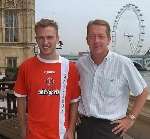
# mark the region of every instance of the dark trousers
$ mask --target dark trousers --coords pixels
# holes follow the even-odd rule
[[[77,130],[77,139],[123,139],[123,138],[119,136],[121,135],[115,135],[112,131],[112,129],[117,125],[115,124],[111,124],[111,121],[103,119],[100,119],[92,117],[82,117],[81,119],[81,123],[78,125]]]

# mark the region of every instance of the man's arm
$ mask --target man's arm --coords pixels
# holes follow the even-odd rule
[[[76,123],[77,117],[78,103],[79,102],[77,102],[69,104],[71,105],[70,113],[69,122],[69,126],[65,134],[65,139],[74,139],[74,135]]]
[[[122,135],[127,132],[128,129],[131,128],[135,121],[135,120],[138,116],[143,107],[148,95],[148,88],[146,87],[140,95],[136,96],[133,106],[129,115],[128,115],[124,118],[117,121],[115,122],[119,124],[112,130],[115,134],[117,134],[121,132],[121,136]]]
[[[17,97],[17,105],[18,117],[19,125],[21,129],[21,133],[22,139],[25,139],[26,135],[26,97]]]
[[[131,114],[135,116],[135,118],[138,117],[139,114],[143,107],[148,96],[148,88],[145,88],[142,93],[141,95],[136,96],[132,109],[130,113]]]

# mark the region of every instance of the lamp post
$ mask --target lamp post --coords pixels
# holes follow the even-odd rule
[[[64,45],[62,41],[60,40],[58,43],[58,47],[55,48],[57,49],[62,49],[63,44]]]
[[[36,56],[39,52],[39,50],[38,45],[34,45],[33,52],[34,50],[34,55]]]

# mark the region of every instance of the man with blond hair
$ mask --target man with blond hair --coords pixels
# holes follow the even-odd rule
[[[59,41],[58,28],[57,24],[55,21],[47,19],[42,19],[36,23],[35,27],[36,39],[40,52],[38,55],[31,58],[23,62],[19,68],[17,80],[15,86],[15,95],[17,96],[18,112],[18,116],[19,122],[21,129],[21,134],[23,139],[74,139],[74,134],[78,102],[79,98],[78,73],[75,64],[60,56],[56,51],[56,46]],[[27,111],[28,109],[27,118],[27,122],[26,119],[26,101],[27,99]]]

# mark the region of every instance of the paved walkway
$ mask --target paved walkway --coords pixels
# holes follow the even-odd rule
[[[123,139],[135,139],[133,138],[126,134]]]
[[[143,110],[141,114],[137,120],[136,121],[133,127],[129,130],[128,135],[125,135],[124,139],[150,139],[149,134],[150,136],[149,132],[150,134],[149,128],[150,130],[150,101],[147,101],[146,105],[145,105]],[[4,102],[0,100],[0,107],[6,107],[7,103],[6,105],[6,101],[4,101]]]

